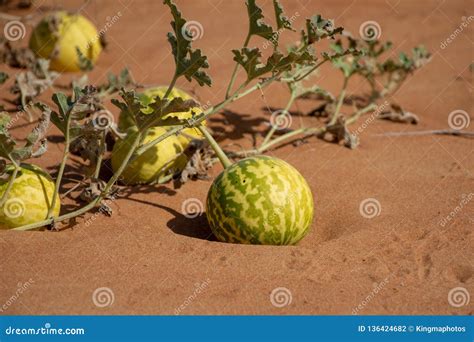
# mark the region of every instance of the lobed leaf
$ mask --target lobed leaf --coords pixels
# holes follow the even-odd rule
[[[292,24],[288,17],[284,15],[283,7],[282,6],[279,2],[278,0],[273,0],[277,25],[277,29],[279,30],[286,29],[293,31],[295,31],[292,26]]]
[[[325,38],[333,38],[337,34],[343,33],[343,27],[335,27],[333,20],[322,18],[320,14],[312,16],[310,19],[306,19],[306,32],[304,29],[302,32],[302,41],[306,43],[306,45],[310,45]]]
[[[191,49],[191,39],[188,38],[193,36],[188,32],[185,26],[186,22],[181,13],[176,6],[171,0],[164,0],[164,4],[170,8],[173,19],[171,23],[174,33],[168,33],[168,40],[171,46],[173,55],[175,60],[176,69],[175,74],[176,77],[184,76],[189,81],[196,80],[200,86],[206,85],[209,86],[213,83],[210,77],[203,69],[209,68],[207,56],[203,55],[200,49]]]

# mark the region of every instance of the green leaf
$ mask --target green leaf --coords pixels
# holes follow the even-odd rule
[[[272,38],[274,34],[277,34],[270,25],[266,24],[263,20],[264,18],[262,9],[257,5],[255,0],[247,0],[246,4],[248,13],[249,21],[249,36],[256,35],[271,41],[273,42]]]
[[[150,100],[149,98],[139,96],[133,91],[123,91],[121,95],[123,102],[116,100],[112,100],[113,104],[120,108],[123,111],[130,113],[137,127],[142,131],[155,126],[167,126],[185,124],[186,120],[180,119],[176,113],[180,113],[189,111],[195,108],[199,108],[200,104],[192,100],[184,100],[178,97],[171,100],[167,99],[163,99],[158,96],[154,97]]]
[[[188,38],[192,36],[185,27],[186,21],[176,6],[171,0],[164,0],[164,4],[169,7],[174,20],[171,23],[174,33],[168,33],[168,40],[171,46],[175,61],[176,67],[175,77],[185,76],[188,81],[196,80],[200,86],[206,85],[209,86],[213,83],[210,77],[203,69],[209,68],[207,56],[203,55],[200,49],[191,49],[191,39]]]
[[[16,141],[11,137],[8,131],[8,128],[11,122],[11,118],[8,114],[4,113],[0,113],[0,156],[6,159],[10,159],[10,156],[14,149],[16,145]]]
[[[93,70],[94,66],[93,62],[83,54],[81,50],[76,45],[76,53],[78,57],[79,62],[78,65],[80,70],[83,71],[89,71]]]
[[[319,14],[314,16],[313,15],[310,19],[306,19],[306,31],[302,30],[302,40],[308,45],[310,45],[325,38],[333,38],[335,35],[343,32],[343,27],[335,27],[333,21],[329,19],[323,19]]]
[[[261,60],[262,54],[258,48],[243,48],[240,50],[231,50],[234,54],[234,60],[243,67],[247,74],[247,82],[271,72],[273,74],[281,73],[292,69],[295,64],[308,64],[314,62],[314,57],[306,50],[299,52],[290,52],[285,56],[279,51],[274,51],[265,64],[263,64]]]
[[[149,114],[144,114],[140,113],[137,118],[137,120],[140,126],[152,127],[157,126],[167,126],[185,124],[187,120],[180,119],[179,115],[177,113],[192,111],[193,118],[198,112],[192,110],[199,107],[199,103],[193,100],[184,100],[179,97],[171,99],[173,100],[166,99],[162,99],[158,96],[154,97],[154,101],[147,106],[153,110],[153,112]]]
[[[9,78],[8,74],[7,74],[4,72],[0,72],[0,84],[6,83],[4,82]]]
[[[61,116],[61,118],[65,120],[69,112],[71,106],[66,95],[62,93],[54,93],[52,97],[53,102],[58,106],[59,112]]]
[[[290,20],[284,14],[283,8],[281,4],[280,4],[278,0],[273,0],[277,25],[277,28],[279,31],[283,29],[287,29],[293,31],[295,31],[292,26],[292,24]]]
[[[198,82],[200,86],[206,85],[211,87],[212,81],[209,75],[201,69],[205,69],[210,68],[206,56],[201,55],[201,50],[197,49],[198,50],[190,50],[190,54],[189,58],[183,59],[179,64],[177,71],[178,75],[183,75],[189,82],[193,79]]]

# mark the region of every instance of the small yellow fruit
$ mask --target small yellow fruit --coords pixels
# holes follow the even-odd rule
[[[122,183],[131,185],[136,184],[148,184],[157,182],[162,183],[170,179],[175,172],[182,169],[186,164],[186,156],[181,154],[183,150],[181,143],[175,135],[173,135],[152,147],[138,157],[127,166],[120,177]],[[128,131],[125,139],[117,141],[113,149],[112,156],[112,167],[114,172],[117,171],[131,148],[132,143],[137,137],[138,131],[135,127],[131,127]],[[147,143],[166,133],[166,129],[162,127],[153,127],[147,131],[143,144]]]
[[[20,169],[6,198],[0,209],[0,229],[7,229],[35,223],[46,219],[48,211],[52,203],[55,188],[55,184],[49,175],[37,166],[30,164],[21,164]],[[9,178],[0,180],[0,199],[7,189]],[[60,199],[57,195],[54,209],[52,213],[55,217],[59,216],[60,210]],[[7,166],[6,173],[11,176],[13,172],[13,166]]]
[[[45,17],[35,28],[32,33],[29,44],[32,51],[41,58],[50,59],[50,68],[58,72],[75,71],[80,71],[79,57],[77,51],[77,47],[85,57],[95,63],[102,49],[100,41],[100,37],[94,25],[87,19],[83,16],[78,14],[70,14],[64,11],[59,11]]]
[[[142,103],[147,104],[154,103],[153,98],[157,96],[162,97],[164,96],[168,88],[167,86],[158,86],[160,87],[150,88],[138,95]],[[196,128],[186,128],[177,136],[184,149],[192,139],[202,139],[204,138],[201,132]],[[119,118],[119,122],[118,126],[120,130],[124,131],[133,125],[133,121],[129,112],[121,112]],[[192,99],[192,96],[182,90],[174,87],[167,98],[171,99],[180,97],[184,100]],[[192,118],[193,112],[197,115],[202,113],[201,108],[193,108],[192,111],[173,113],[174,116],[180,119],[188,119]],[[146,114],[150,113],[145,109],[141,111]],[[202,125],[206,125],[205,120]]]

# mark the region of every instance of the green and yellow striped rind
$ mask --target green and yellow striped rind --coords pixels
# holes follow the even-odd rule
[[[20,169],[3,205],[0,208],[0,229],[8,229],[38,222],[46,219],[49,207],[51,206],[55,185],[50,176],[40,168],[31,164],[22,164]],[[9,178],[0,180],[0,198],[2,197],[7,188]],[[60,210],[60,200],[57,196],[53,212],[53,216],[59,216]],[[10,165],[6,171],[11,177],[14,168]]]
[[[301,240],[308,232],[311,226],[313,217],[313,198],[310,188],[301,174],[289,164],[279,159],[267,156],[254,156],[237,162],[222,172],[214,181],[208,193],[207,200],[207,219],[214,234],[220,241],[234,243],[276,245],[292,245]]]

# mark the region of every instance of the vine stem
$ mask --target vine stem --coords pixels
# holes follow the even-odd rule
[[[178,77],[175,73],[171,82],[166,92],[163,97],[163,99],[166,99],[169,95],[173,89],[175,85],[178,78]]]
[[[363,108],[359,110],[353,114],[347,119],[346,124],[349,125],[357,121],[360,117],[362,115],[368,112],[377,108],[377,105],[374,103],[372,103]]]
[[[31,224],[15,228],[12,230],[25,231],[30,230],[38,228],[45,226],[54,222],[58,222],[70,219],[76,217],[85,213],[93,208],[107,195],[111,188],[115,183],[121,175],[123,171],[126,167],[130,159],[134,153],[141,139],[141,133],[139,133],[133,142],[131,147],[119,168],[109,180],[101,194],[85,206],[77,210],[64,215],[59,216],[56,218],[48,218],[45,220]]]
[[[308,128],[301,128],[284,134],[264,144],[258,149],[254,149],[241,151],[237,152],[233,152],[233,154],[238,156],[250,154],[255,154],[262,153],[268,150],[272,147],[286,140],[296,136],[300,134],[308,135],[317,134],[321,134],[327,130],[327,125],[326,127],[322,127],[314,128],[316,127]],[[346,122],[347,126],[355,123],[360,116],[376,108],[378,106],[373,103],[363,108],[352,114]]]
[[[238,69],[239,67],[239,65],[236,61],[231,78],[226,91],[225,97],[226,99],[229,98],[229,95],[233,86],[234,85],[237,74]],[[247,47],[251,37],[250,33],[250,29],[245,40],[243,48]]]
[[[98,179],[100,174],[101,166],[103,158],[103,155],[105,151],[106,132],[108,131],[104,130],[102,136],[101,135],[100,140],[99,153],[96,162],[96,167],[93,175],[95,179]]]
[[[198,128],[207,140],[215,152],[217,156],[225,169],[232,165],[232,163],[214,138],[209,132],[202,124]]]
[[[302,75],[299,76],[293,81],[297,82],[302,80],[305,78],[317,69],[322,65],[328,61],[328,59],[325,59],[313,66],[312,68]]]
[[[69,112],[66,123],[65,144],[62,161],[61,162],[56,180],[55,185],[53,196],[50,207],[49,206],[46,218],[48,219],[52,217],[53,210],[56,204],[57,198],[59,195],[59,190],[61,185],[62,179],[64,172],[65,166],[69,156],[70,136],[70,127],[72,115]]]
[[[335,124],[339,115],[342,104],[344,100],[348,83],[349,77],[345,76],[344,79],[343,86],[338,100],[335,111],[333,114],[329,123],[329,125],[331,125]]]
[[[261,147],[265,145],[269,142],[276,131],[278,126],[278,125],[273,124],[272,126],[271,124],[271,128],[269,131],[266,135],[261,145],[257,150],[260,150]],[[289,110],[291,106],[295,100],[296,99],[296,95],[294,91],[292,91],[291,94],[290,98],[287,104],[283,110],[283,113],[288,113],[289,115]]]
[[[11,175],[7,185],[7,187],[0,200],[0,206],[3,206],[13,185],[14,181],[15,180],[20,168],[17,163],[12,159],[14,158],[10,158],[10,160],[14,166],[14,169],[12,175]]]
[[[171,129],[167,132],[159,137],[143,145],[137,149],[137,155],[141,155],[147,150],[152,147],[169,137],[178,133],[183,129],[187,127],[194,127],[201,123],[209,116],[217,112],[223,108],[230,103],[235,101],[249,94],[258,89],[262,89],[279,77],[279,75],[274,75],[261,83],[257,83],[257,84],[242,92],[239,92],[247,86],[247,82],[243,83],[234,93],[234,94],[217,105],[210,108],[203,113],[194,120],[188,125],[178,125]]]

